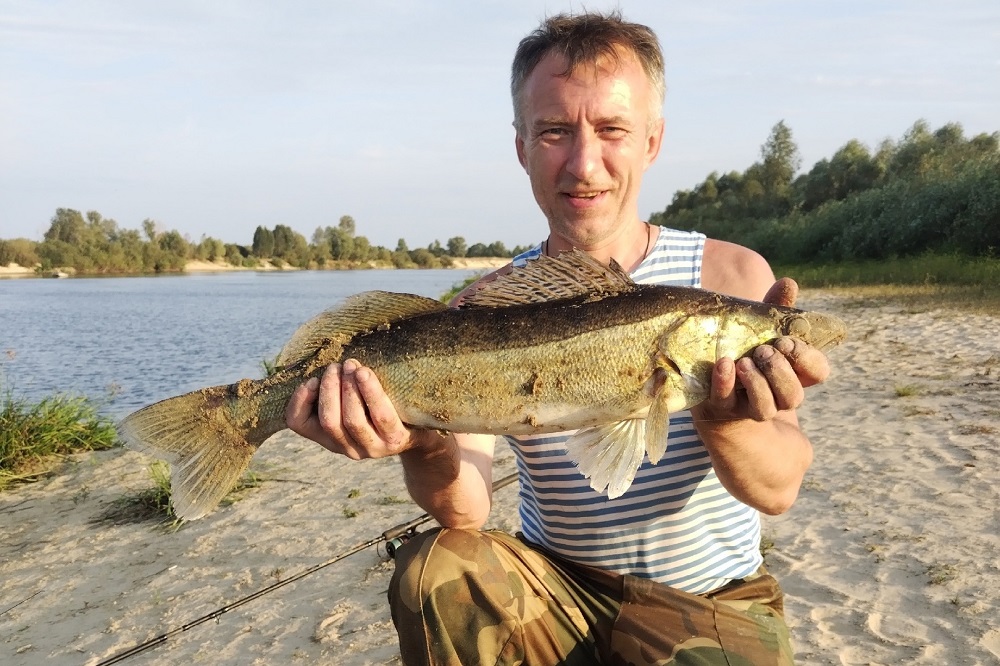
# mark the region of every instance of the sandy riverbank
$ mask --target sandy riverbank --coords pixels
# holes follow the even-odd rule
[[[451,265],[447,268],[458,269],[492,270],[503,266],[510,262],[510,258],[494,257],[463,257],[451,259]],[[260,267],[249,269],[234,266],[228,263],[222,262],[190,261],[185,265],[185,272],[207,272],[241,270],[299,270],[292,268],[278,268],[268,262],[264,262]],[[372,267],[376,267],[373,263]]]
[[[15,263],[11,263],[7,265],[0,265],[0,278],[17,277],[32,277],[36,275],[35,267],[24,267]]]
[[[260,270],[264,271],[283,270],[297,270],[295,269],[281,269],[268,262],[263,262],[260,266],[250,269],[235,266],[226,262],[213,262],[194,260],[186,263],[184,272],[193,273],[219,272],[243,270]],[[472,258],[453,258],[450,268],[457,269],[492,270],[506,265],[511,260],[507,258],[493,257],[474,257]],[[35,267],[24,267],[14,263],[4,266],[0,265],[0,278],[37,277]]]
[[[802,306],[837,313],[849,322],[853,339],[830,355],[836,373],[827,384],[812,389],[800,416],[814,443],[817,455],[796,505],[787,515],[765,520],[769,565],[787,590],[787,611],[800,664],[996,664],[1000,659],[1000,395],[1000,315],[973,315],[941,310],[915,311],[896,305],[860,301],[828,292],[805,292]],[[234,503],[173,533],[144,523],[115,525],[94,521],[123,494],[149,485],[145,457],[124,450],[77,456],[54,478],[0,494],[0,664],[93,664],[325,560],[421,513],[405,499],[397,461],[350,462],[285,433],[264,447],[254,465],[267,480]],[[352,666],[398,663],[398,651],[384,596],[393,565],[371,548],[184,633],[125,664],[240,664],[314,663]],[[492,525],[516,530],[516,489],[499,490]],[[497,478],[512,470],[512,455],[502,444]]]

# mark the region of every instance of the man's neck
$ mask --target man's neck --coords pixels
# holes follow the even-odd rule
[[[609,264],[612,258],[629,273],[633,270],[645,259],[655,240],[656,228],[644,222],[639,221],[628,226],[621,234],[601,244],[587,247],[579,246],[551,232],[543,246],[543,253],[549,256],[555,256],[562,252],[575,248],[585,252],[604,264]]]

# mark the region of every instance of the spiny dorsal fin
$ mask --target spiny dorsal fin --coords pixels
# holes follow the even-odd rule
[[[543,302],[591,294],[605,296],[633,291],[637,286],[613,259],[608,267],[580,250],[574,249],[554,257],[541,256],[486,284],[479,290],[464,299],[461,307],[501,307],[519,304]]]
[[[277,362],[279,366],[286,366],[308,357],[321,347],[329,344],[331,340],[344,342],[359,333],[389,325],[416,315],[446,310],[446,305],[436,300],[412,294],[377,291],[369,291],[350,296],[339,305],[322,312],[301,326],[292,336],[279,355]]]

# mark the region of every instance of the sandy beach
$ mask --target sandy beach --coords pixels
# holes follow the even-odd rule
[[[799,664],[1000,664],[1000,339],[1000,316],[920,309],[822,291],[806,291],[799,302],[802,307],[840,314],[849,324],[853,339],[830,354],[835,373],[828,383],[810,390],[800,417],[815,446],[816,457],[796,505],[785,515],[765,520],[766,561],[787,592],[786,608]],[[93,664],[194,620],[350,549],[422,513],[406,499],[397,460],[351,462],[286,432],[264,445],[252,466],[264,481],[205,518],[173,530],[154,523],[113,523],[101,518],[126,495],[150,486],[147,457],[121,450],[74,456],[48,479],[0,493],[0,664]],[[399,664],[397,644],[384,596],[394,566],[381,548],[372,547],[174,637],[124,664]],[[517,530],[516,487],[499,489],[491,526]],[[513,454],[501,443],[495,478],[513,471]]]

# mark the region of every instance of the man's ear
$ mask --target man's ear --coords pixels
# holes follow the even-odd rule
[[[661,117],[655,122],[646,139],[645,160],[645,165],[644,169],[648,169],[653,164],[657,158],[661,148],[665,125],[665,120]]]
[[[524,147],[524,141],[519,132],[515,132],[515,147],[519,162],[524,170],[528,172],[527,162]]]

